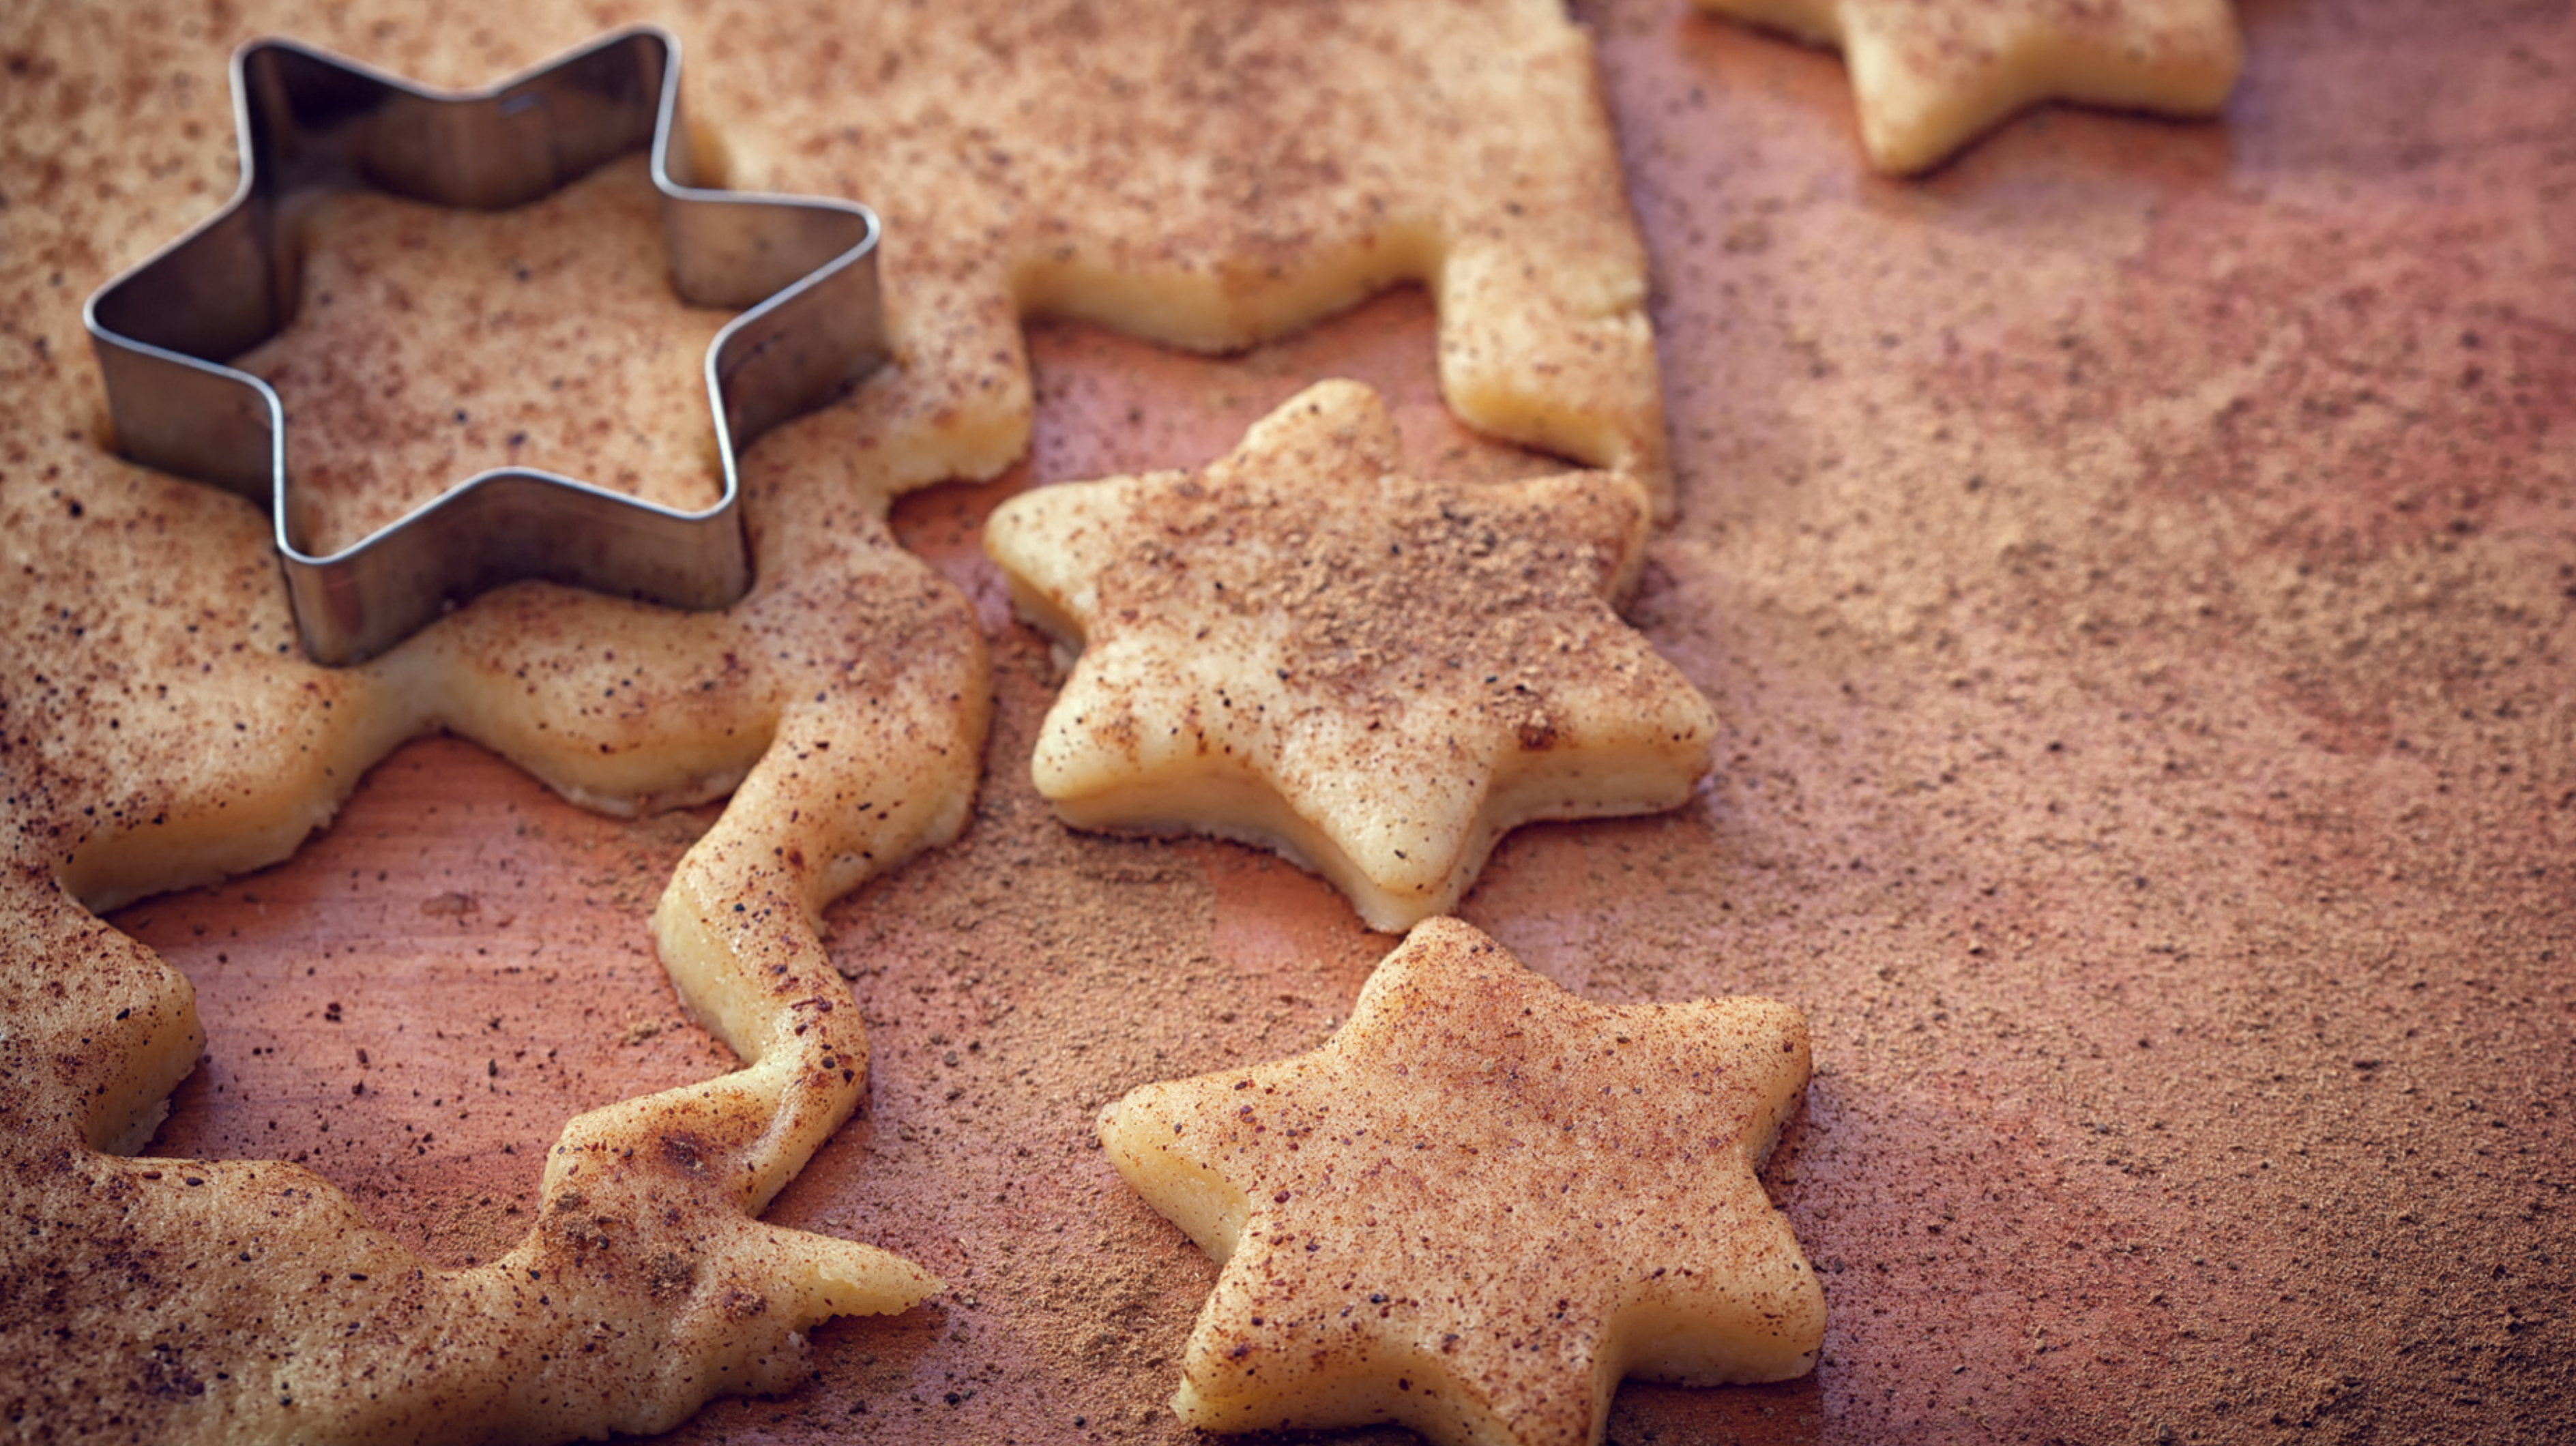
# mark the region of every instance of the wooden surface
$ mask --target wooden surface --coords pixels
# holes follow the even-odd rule
[[[2575,1431],[2576,929],[2566,903],[2576,779],[2576,528],[2576,17],[2570,7],[2257,0],[2243,7],[2254,60],[2223,126],[2055,111],[2024,118],[1919,185],[1864,174],[1836,60],[1685,14],[1676,0],[1590,6],[1649,243],[1682,505],[1631,615],[1719,704],[1719,773],[1692,808],[1651,820],[1528,829],[1505,843],[1463,912],[1563,984],[1609,1000],[1764,991],[1809,1012],[1820,1074],[1767,1179],[1824,1274],[1833,1321],[1819,1371],[1775,1388],[1622,1391],[1613,1441],[2551,1441]],[[1417,462],[1458,473],[1527,469],[1448,423],[1435,398],[1427,305],[1404,292],[1273,349],[1212,363],[1071,329],[1041,329],[1036,454],[1002,482],[912,498],[898,528],[975,598],[993,643],[999,711],[983,805],[963,840],[837,907],[832,945],[875,1031],[870,1104],[777,1203],[772,1218],[883,1243],[946,1275],[945,1303],[820,1331],[803,1391],[710,1406],[673,1441],[1189,1440],[1160,1406],[1211,1266],[1121,1186],[1089,1144],[1092,1112],[1131,1084],[1309,1048],[1385,948],[1318,882],[1243,848],[1070,837],[1028,789],[1025,759],[1055,676],[974,546],[980,516],[1015,487],[1209,457],[1309,379],[1356,374],[1395,397]],[[282,867],[117,916],[194,979],[211,1043],[154,1151],[307,1160],[433,1260],[482,1260],[522,1232],[543,1146],[573,1111],[720,1069],[723,1053],[683,1020],[651,954],[645,914],[702,813],[628,824],[580,813],[466,744],[428,740],[381,764],[332,828]]]

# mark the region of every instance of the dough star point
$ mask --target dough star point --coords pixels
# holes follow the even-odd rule
[[[1851,74],[1865,150],[1874,169],[1893,176],[1927,171],[2023,108],[2053,100],[2190,117],[2214,116],[2223,105],[2243,65],[2243,41],[2226,0],[1767,0],[1693,0],[1703,10],[1842,49]]]
[[[1187,1345],[1175,1410],[1192,1426],[1223,1431],[1401,1422],[1442,1446],[1580,1446],[1599,1442],[1612,1393],[1624,1375],[1701,1385],[1786,1380],[1813,1368],[1826,1314],[1818,1280],[1755,1176],[1810,1073],[1806,1024],[1790,1005],[1745,998],[1633,1007],[1591,1004],[1544,980],[1474,928],[1445,917],[1422,924],[1374,972],[1349,1022],[1318,1051],[1275,1063],[1139,1088],[1103,1113],[1099,1134],[1120,1175],[1224,1266]]]
[[[1084,650],[1046,722],[1032,762],[1036,785],[1068,823],[1084,828],[1200,832],[1267,844],[1336,882],[1373,927],[1397,931],[1451,907],[1502,834],[1523,821],[1645,813],[1679,805],[1705,770],[1716,721],[1700,692],[1613,613],[1608,601],[1636,576],[1651,508],[1644,491],[1618,474],[1575,472],[1499,486],[1425,482],[1401,474],[1393,426],[1376,394],[1355,382],[1310,387],[1254,426],[1234,452],[1202,469],[1049,486],[996,510],[985,539],[1024,614]]]

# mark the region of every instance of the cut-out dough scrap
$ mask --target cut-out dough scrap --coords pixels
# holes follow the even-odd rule
[[[1842,49],[1854,88],[1864,148],[1874,169],[1897,176],[1932,169],[1986,130],[2031,105],[2054,100],[2191,117],[2214,116],[2222,107],[2244,63],[2242,39],[2227,0],[1694,0],[1701,9]]]
[[[723,135],[736,185],[863,198],[886,220],[882,271],[903,371],[862,389],[855,436],[908,484],[995,474],[1026,451],[1032,406],[1022,316],[1075,317],[1192,351],[1234,350],[1305,327],[1394,284],[1423,283],[1438,306],[1441,386],[1455,413],[1478,430],[1642,479],[1661,512],[1670,508],[1666,437],[1647,301],[1648,272],[1589,40],[1555,0],[1337,0],[1292,6],[1249,0],[1116,7],[1114,22],[1087,4],[949,0],[939,5],[842,6],[823,24],[806,8],[737,4],[673,18],[684,37],[723,37],[692,56],[691,112]]]
[[[551,194],[506,212],[476,214],[363,190],[324,196],[304,210],[300,227],[331,239],[308,248],[302,298],[291,329],[231,363],[272,383],[286,412],[297,499],[306,514],[309,550],[331,553],[392,524],[485,466],[538,465],[677,510],[703,509],[718,501],[723,480],[706,409],[640,403],[698,378],[709,342],[737,313],[706,307],[677,312],[658,195],[641,154],[615,161]],[[388,319],[457,306],[469,309],[460,328],[388,325]],[[565,280],[578,271],[584,311],[559,306]]]
[[[22,1420],[65,1437],[186,1441],[551,1441],[671,1428],[717,1393],[789,1389],[806,1376],[803,1332],[830,1316],[903,1311],[939,1287],[922,1267],[874,1247],[762,1223],[757,1215],[864,1097],[867,1031],[817,932],[832,898],[963,826],[991,705],[986,657],[970,604],[888,534],[883,509],[817,417],[772,434],[745,457],[745,507],[759,580],[732,610],[688,615],[537,583],[490,592],[362,668],[319,670],[298,657],[264,519],[240,498],[120,464],[91,435],[95,378],[65,366],[14,384],[13,459],[0,479],[0,569],[9,578],[0,646],[0,1161],[13,1227],[0,1242],[0,1379]],[[683,1003],[744,1061],[732,1074],[578,1115],[545,1160],[536,1227],[506,1256],[467,1270],[426,1267],[310,1169],[276,1162],[134,1160],[205,1043],[186,979],[93,911],[278,860],[330,817],[366,768],[407,738],[444,727],[495,749],[578,802],[620,813],[733,796],[678,868],[653,919],[659,950]],[[451,299],[474,248],[409,250],[397,229],[322,219],[314,242],[354,267],[404,271],[413,294]],[[427,304],[403,317],[419,360],[406,389],[431,403],[490,356],[474,346],[475,307]],[[77,335],[77,296],[40,281],[53,245],[0,245],[0,314],[32,334]],[[601,324],[680,357],[668,397],[601,398],[604,409],[704,408],[694,361],[705,319],[674,304]],[[538,227],[548,244],[634,221],[612,185],[576,187],[510,224]],[[570,267],[525,301],[578,315],[611,276]],[[332,339],[321,329],[280,337],[270,359],[304,369]]]
[[[1017,496],[993,513],[985,538],[1024,613],[1084,650],[1044,725],[1032,765],[1037,786],[1069,824],[1086,828],[1197,831],[1266,843],[1334,881],[1373,927],[1398,931],[1455,903],[1503,832],[1527,820],[1635,814],[1678,805],[1705,771],[1715,721],[1705,698],[1610,609],[1641,563],[1649,515],[1642,492],[1614,474],[1571,473],[1500,486],[1421,482],[1399,474],[1395,430],[1377,394],[1355,382],[1324,382],[1289,400],[1207,468],[1054,486]]]
[[[1137,1089],[1103,1113],[1098,1131],[1120,1175],[1224,1267],[1187,1343],[1174,1409],[1192,1426],[1223,1431],[1401,1422],[1442,1446],[1583,1446],[1600,1441],[1611,1396],[1623,1375],[1695,1385],[1782,1381],[1812,1368],[1826,1319],[1822,1292],[1791,1231],[1755,1177],[1809,1077],[1808,1029],[1794,1007],[1753,997],[1631,1007],[1590,1004],[1526,969],[1493,940],[1453,918],[1419,924],[1369,979],[1349,1021],[1321,1049],[1285,1061]]]

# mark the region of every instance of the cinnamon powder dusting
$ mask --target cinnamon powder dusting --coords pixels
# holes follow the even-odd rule
[[[1603,685],[1617,655],[1602,647],[1619,623],[1606,598],[1632,567],[1645,519],[1635,494],[1615,485],[1524,490],[1433,485],[1394,476],[1362,436],[1346,430],[1252,471],[1226,462],[1170,490],[1157,507],[1155,526],[1101,576],[1099,633],[1113,636],[1128,620],[1218,613],[1277,632],[1271,662],[1280,681],[1330,698],[1374,726],[1396,721],[1401,701],[1456,690],[1462,677],[1483,711],[1511,722],[1525,748],[1546,748],[1556,739],[1547,693],[1559,676],[1578,686]],[[1378,482],[1360,495],[1312,479],[1370,475]]]

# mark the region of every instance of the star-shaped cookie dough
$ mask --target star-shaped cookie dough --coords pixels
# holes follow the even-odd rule
[[[1422,482],[1399,474],[1394,427],[1376,394],[1355,382],[1324,382],[1254,425],[1234,453],[1201,469],[1054,486],[1014,498],[993,514],[985,538],[1024,612],[1085,650],[1045,723],[1032,764],[1037,787],[1075,827],[1196,831],[1266,843],[1339,884],[1372,927],[1396,931],[1452,907],[1502,833],[1525,820],[1631,814],[1680,804],[1705,769],[1714,720],[1705,698],[1614,614],[1607,600],[1636,575],[1649,518],[1645,492],[1611,473],[1570,473],[1503,486]]]
[[[1099,1134],[1121,1176],[1224,1266],[1187,1345],[1175,1410],[1191,1425],[1224,1431],[1402,1422],[1442,1446],[1576,1446],[1599,1442],[1613,1391],[1623,1375],[1702,1385],[1785,1380],[1813,1367],[1826,1316],[1821,1290],[1790,1229],[1755,1177],[1810,1074],[1808,1030],[1794,1007],[1751,997],[1636,1007],[1590,1004],[1531,972],[1475,928],[1446,917],[1421,924],[1373,973],[1349,1021],[1320,1050],[1277,1063],[1140,1088],[1103,1112]]]
[[[2194,117],[2213,115],[2222,107],[2243,63],[2243,45],[2227,0],[1695,0],[1701,9],[1842,48],[1856,94],[1864,147],[1874,168],[1887,174],[1911,174],[1936,166],[1973,138],[2023,108],[2052,99]]]

